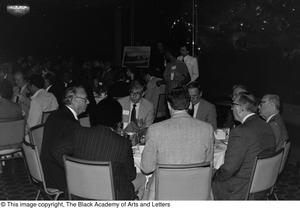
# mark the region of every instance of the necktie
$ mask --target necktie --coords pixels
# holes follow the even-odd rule
[[[192,118],[194,114],[194,105],[192,103],[192,107],[193,108],[189,109],[189,113]]]
[[[132,108],[130,121],[136,123],[137,123],[136,114],[136,104],[133,104],[133,108]]]

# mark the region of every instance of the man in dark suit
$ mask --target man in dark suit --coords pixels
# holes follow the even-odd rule
[[[81,128],[80,124],[78,120],[78,115],[85,111],[88,103],[89,103],[85,90],[81,87],[72,87],[66,90],[64,101],[65,106],[58,110],[52,113],[47,120],[45,124],[43,140],[42,144],[41,157],[41,161],[45,177],[47,187],[56,188],[62,191],[65,191],[66,185],[64,166],[62,161],[62,157],[65,152],[67,152],[70,147],[68,144],[73,142],[74,134],[74,130],[77,128]]]
[[[255,113],[257,109],[255,100],[252,95],[240,94],[234,100],[232,106],[233,115],[235,119],[242,123],[230,132],[228,146],[226,151],[224,164],[217,170],[213,178],[213,183],[212,187],[214,196],[215,199],[220,200],[228,199],[229,200],[238,200],[245,199],[250,180],[250,178],[256,156],[260,154],[264,154],[273,153],[275,150],[275,139],[271,127],[264,121],[258,117]]]
[[[271,127],[274,133],[276,140],[276,149],[278,150],[284,147],[284,142],[288,140],[288,133],[286,127],[282,118],[280,114],[280,99],[278,95],[268,94],[261,99],[259,107],[259,112],[260,114],[266,121]]]
[[[188,90],[191,100],[191,105],[189,108],[189,112],[191,116],[199,120],[201,120],[210,123],[213,127],[215,130],[217,127],[217,117],[215,105],[212,104],[202,98],[202,90],[198,82],[192,82],[187,85]]]

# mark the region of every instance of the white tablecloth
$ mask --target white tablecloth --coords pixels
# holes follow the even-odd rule
[[[224,160],[226,149],[227,146],[223,143],[217,141],[215,146],[214,147],[214,168],[217,169],[224,163]],[[139,173],[141,172],[140,168],[141,164],[141,155],[144,148],[144,146],[134,146],[133,149],[134,162],[136,167],[137,173]]]

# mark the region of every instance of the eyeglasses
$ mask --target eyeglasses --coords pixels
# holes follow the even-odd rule
[[[233,102],[231,104],[232,108],[234,106],[240,106],[240,104]]]
[[[261,105],[267,102],[268,101],[262,100],[259,102],[259,105]]]
[[[75,97],[83,100],[84,100],[85,103],[88,103],[90,101],[86,98],[81,97],[77,96]]]
[[[131,93],[129,94],[133,96],[142,95],[143,92],[141,91],[139,92],[129,92]]]

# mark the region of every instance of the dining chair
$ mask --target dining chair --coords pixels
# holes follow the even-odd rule
[[[167,105],[166,94],[160,94],[158,100],[157,105],[155,109],[156,109],[155,116],[154,118],[157,120],[164,119],[162,118],[168,117],[168,109]]]
[[[49,199],[53,200],[57,200],[58,198],[63,192],[57,189],[47,187],[45,181],[44,175],[39,156],[39,152],[38,151],[37,146],[24,142],[22,146],[23,150],[23,153],[25,157],[26,163],[26,167],[29,174],[31,183],[37,187],[38,188],[38,192],[35,198],[35,200],[37,200],[42,192],[46,194]]]
[[[36,146],[38,150],[40,156],[43,139],[44,127],[44,124],[40,124],[40,125],[35,126],[31,128],[30,127],[29,133],[30,143],[34,145],[36,145]]]
[[[67,156],[63,156],[65,168],[68,192],[68,196],[70,200],[73,198],[77,199],[102,200],[113,200],[116,198],[115,195],[111,162],[91,161],[79,159]]]
[[[13,119],[1,120],[0,123],[0,160],[3,161],[10,159],[13,159],[20,156],[21,148],[25,133],[25,123],[24,118],[19,118],[17,119]]]
[[[55,110],[54,111],[50,111],[44,112],[42,114],[42,123],[40,124],[45,124],[45,123],[50,115],[50,114],[54,112]]]
[[[266,191],[266,194],[267,198],[268,198],[274,194],[273,189],[279,174],[280,167],[283,156],[283,149],[281,149],[273,154],[272,154],[265,156],[257,156],[255,160],[254,166],[251,174],[249,186],[247,192],[245,199],[248,200],[251,195],[259,192]]]
[[[207,200],[211,199],[211,184],[212,170],[211,165],[208,161],[204,163],[191,164],[181,165],[175,165],[159,164],[155,172],[155,200]]]

